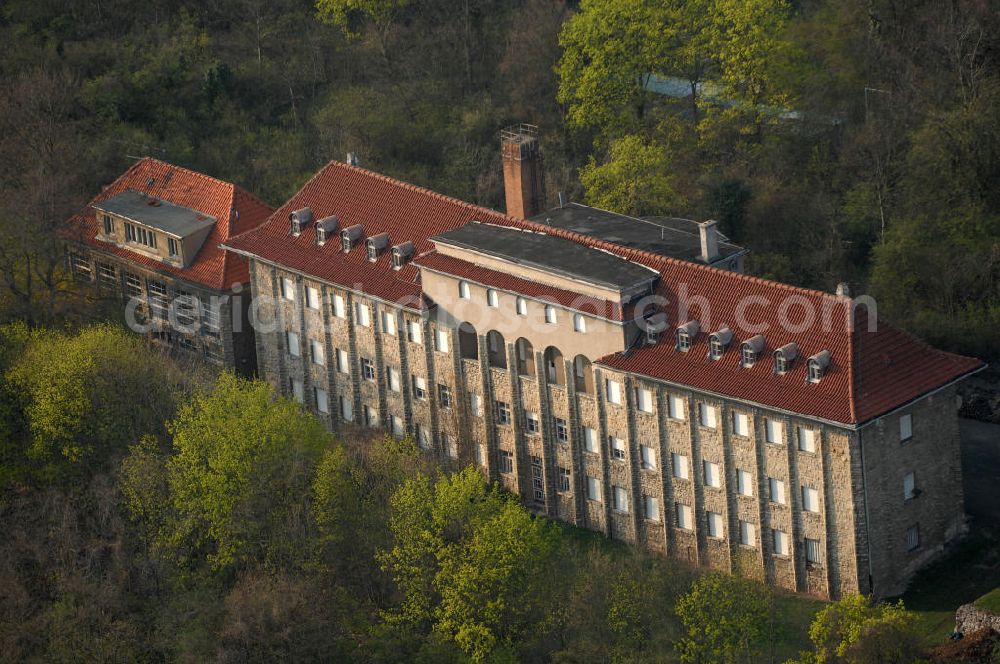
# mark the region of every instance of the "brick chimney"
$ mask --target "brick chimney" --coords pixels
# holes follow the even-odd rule
[[[529,218],[541,211],[544,201],[542,158],[539,147],[537,126],[520,124],[502,130],[501,135],[506,211],[508,215],[523,219]]]

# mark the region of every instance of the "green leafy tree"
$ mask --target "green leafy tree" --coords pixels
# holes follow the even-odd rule
[[[589,205],[631,215],[661,214],[684,208],[685,200],[675,187],[675,178],[671,175],[670,160],[664,147],[646,140],[640,135],[630,134],[614,141],[611,148],[609,161],[599,165],[593,157],[587,165],[580,169],[579,178],[586,191],[586,200]]]
[[[687,593],[678,600],[675,610],[688,633],[675,644],[682,662],[696,663],[752,661],[753,655],[763,644],[769,620],[771,596],[765,587],[753,581],[718,573],[709,573],[697,579]]]
[[[346,36],[355,37],[359,36],[356,26],[359,21],[372,28],[376,36],[380,51],[386,62],[390,64],[391,32],[401,11],[410,4],[412,0],[316,0],[317,17],[322,21],[340,27]]]

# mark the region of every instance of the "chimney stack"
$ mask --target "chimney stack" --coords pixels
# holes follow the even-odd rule
[[[544,201],[542,158],[539,147],[537,126],[521,124],[501,130],[501,144],[503,165],[506,211],[508,215],[522,219],[526,219],[540,212]]]
[[[836,288],[836,296],[843,297],[850,298],[850,289],[848,283],[844,282],[839,282]]]
[[[351,151],[347,153],[346,158],[346,164],[357,167],[360,166],[360,160],[356,152]]]
[[[701,247],[701,258],[705,263],[710,264],[719,258],[717,221],[713,220],[709,220],[699,224]]]

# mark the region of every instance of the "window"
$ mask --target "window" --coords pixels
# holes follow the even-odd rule
[[[342,349],[337,349],[336,354],[336,367],[338,372],[343,373],[349,373],[349,360],[347,352]]]
[[[474,392],[470,394],[470,408],[473,416],[480,417],[483,415],[482,399],[481,396]]]
[[[109,235],[113,234],[114,230],[114,226],[112,218],[106,214],[102,214],[102,221],[105,235]]]
[[[489,307],[495,308],[499,306],[499,302],[498,295],[497,291],[493,289],[487,289],[487,303]]]
[[[352,403],[346,396],[341,396],[339,399],[341,414],[344,420],[349,422],[353,421],[353,408]]]
[[[127,241],[135,242],[137,239],[136,227],[126,222],[124,224],[125,236]]]
[[[686,455],[676,453],[672,453],[671,457],[672,473],[675,478],[687,480],[689,478],[688,469],[688,460]]]
[[[587,498],[592,501],[599,502],[601,501],[601,487],[598,478],[587,475]]]
[[[540,428],[538,414],[533,412],[525,412],[526,428],[528,433],[538,433]]]
[[[657,466],[656,457],[656,452],[653,447],[646,445],[640,445],[641,468],[647,470],[655,470]]]
[[[586,332],[586,320],[582,314],[576,313],[573,318],[574,322],[574,331],[582,333]]]
[[[651,390],[644,388],[637,388],[635,390],[635,395],[636,405],[639,410],[643,412],[649,413],[653,412],[653,407],[652,394]]]
[[[783,444],[783,424],[778,421],[767,419],[765,423],[766,439],[768,443],[777,444]]]
[[[817,565],[822,564],[822,555],[820,546],[820,542],[818,539],[804,538],[806,564]]]
[[[164,282],[150,279],[147,282],[148,303],[150,308],[150,314],[154,319],[168,320],[168,296],[166,284]]]
[[[623,487],[614,485],[612,486],[614,499],[613,504],[614,509],[619,512],[625,513],[629,513],[628,497],[627,490]]]
[[[551,305],[545,305],[544,313],[545,317],[545,322],[549,324],[556,324],[557,321],[555,308]]]
[[[387,311],[382,311],[381,314],[382,328],[382,332],[390,336],[395,336],[397,331],[397,323],[395,313]]]
[[[507,474],[512,473],[514,468],[513,461],[513,452],[506,450],[499,450],[500,466],[500,472]]]
[[[719,359],[723,356],[725,349],[725,345],[719,338],[714,335],[709,337],[710,351],[710,359],[715,360]]]
[[[774,551],[775,554],[784,556],[789,554],[789,545],[787,532],[777,529],[772,529],[772,539]]]
[[[598,453],[598,449],[596,431],[590,427],[584,427],[585,452],[594,454]]]
[[[903,486],[904,500],[911,500],[917,496],[915,485],[915,472],[908,472],[903,479]]]
[[[557,491],[563,493],[570,491],[571,481],[571,473],[570,469],[563,467],[558,467],[557,486]]]
[[[686,412],[685,401],[680,397],[671,394],[668,399],[668,413],[670,418],[677,420],[686,420]]]
[[[100,262],[96,262],[98,281],[99,285],[105,288],[112,289],[117,288],[118,284],[115,267],[113,265]]]
[[[918,523],[907,528],[905,537],[906,541],[906,547],[908,551],[916,550],[920,544],[919,527]]]
[[[220,304],[206,302],[202,301],[200,304],[201,312],[201,319],[204,333],[214,336],[218,336],[220,314]]]
[[[157,247],[156,238],[155,233],[142,227],[132,225],[125,222],[126,240],[154,249]]]
[[[516,311],[517,315],[523,316],[527,316],[527,305],[526,301],[524,297],[518,296],[516,300]]]
[[[426,429],[420,424],[415,424],[414,427],[418,446],[422,449],[430,449],[430,437]]]
[[[912,414],[904,414],[899,419],[899,426],[900,442],[906,442],[912,438]]]
[[[321,388],[314,387],[314,395],[317,411],[324,414],[329,413],[328,396],[327,391]]]
[[[402,437],[404,433],[404,426],[402,418],[395,416],[391,416],[391,431],[393,435],[398,437]]]
[[[280,286],[281,284],[281,293],[283,298],[289,301],[295,301],[295,287],[294,282],[290,279],[285,277],[281,277]]]
[[[808,512],[817,513],[819,512],[819,495],[817,489],[804,486],[802,488],[802,495],[803,509]]]
[[[605,392],[606,398],[609,403],[620,405],[621,403],[621,383],[610,379],[605,379]]]
[[[205,358],[215,363],[222,363],[224,359],[224,352],[221,346],[218,342],[212,342],[210,341],[203,344],[203,350]]]
[[[471,298],[469,284],[465,281],[460,281],[458,285],[459,297],[467,300]]]
[[[314,286],[306,286],[306,306],[312,309],[319,309],[319,289]]]
[[[532,496],[535,503],[544,503],[545,498],[542,462],[541,458],[537,456],[530,457],[532,480]]]
[[[646,520],[654,522],[660,522],[660,516],[659,501],[657,497],[649,495],[643,495],[643,501],[644,515]]]
[[[810,359],[808,362],[808,381],[811,383],[816,383],[820,381],[824,374],[824,367],[820,362],[815,359]]]
[[[704,427],[714,429],[716,426],[716,411],[714,407],[701,401],[698,405],[699,413],[699,424]]]
[[[703,460],[703,467],[704,485],[717,488],[721,486],[721,481],[719,469],[719,465],[713,462]]]
[[[176,240],[172,238],[168,238],[168,252],[169,256],[174,257],[178,257],[178,245]]]
[[[376,377],[376,374],[373,361],[367,358],[362,358],[361,360],[362,374],[363,378],[368,381],[374,381]]]
[[[321,365],[325,364],[325,354],[323,344],[319,341],[313,338],[310,342],[310,348],[312,361],[314,364]]]
[[[413,375],[412,377],[413,397],[419,400],[426,400],[427,396],[426,389],[426,380],[422,377]]]
[[[300,355],[299,338],[297,333],[292,331],[287,331],[286,335],[288,350],[289,354],[294,357],[298,357]]]
[[[373,262],[377,261],[379,252],[379,248],[372,241],[368,241],[366,249],[367,249],[367,256],[369,261]]]
[[[750,472],[742,469],[737,469],[737,490],[739,495],[746,496],[753,496],[753,479]]]
[[[811,429],[800,427],[798,430],[798,445],[799,451],[810,453],[816,453],[815,438],[815,431]]]
[[[744,546],[748,546],[752,547],[756,545],[756,528],[754,524],[740,519],[739,524],[740,544]]]
[[[677,339],[676,350],[683,352],[687,352],[690,350],[692,342],[691,336],[686,330],[677,330]]]
[[[305,402],[305,392],[302,387],[302,381],[296,378],[290,378],[289,381],[292,387],[292,396],[296,398],[294,399],[300,403]]]
[[[363,409],[363,419],[365,427],[373,428],[378,426],[378,415],[374,408],[364,404]]]
[[[450,409],[452,406],[452,396],[450,388],[444,384],[438,384],[438,395],[439,407],[446,409]]]
[[[776,478],[768,477],[769,493],[769,498],[772,503],[780,504],[784,505],[786,501],[785,498],[785,491],[784,482]]]
[[[774,369],[775,373],[781,374],[787,373],[792,362],[781,352],[775,354],[774,359],[775,364]]]
[[[440,434],[440,441],[441,447],[449,458],[456,459],[458,456],[458,449],[457,444],[454,438],[446,432],[442,431]]]
[[[142,293],[142,288],[141,281],[137,275],[129,272],[124,272],[124,283],[126,295],[132,297],[140,297]]]
[[[443,329],[438,329],[435,331],[434,342],[434,351],[445,353],[449,352],[449,338],[448,331]]]
[[[496,419],[498,424],[503,425],[509,425],[511,422],[511,411],[508,403],[500,401],[495,401],[496,411]]]
[[[486,452],[486,446],[483,444],[477,444],[474,448],[474,457],[476,464],[482,467],[486,466],[487,453]]]
[[[333,312],[335,317],[340,318],[346,318],[346,309],[344,297],[338,294],[335,294],[333,300]]]
[[[626,452],[625,445],[623,440],[614,436],[610,435],[608,437],[608,444],[612,454],[612,458],[616,460],[624,460],[626,457]]]
[[[755,364],[757,357],[757,353],[748,345],[743,345],[741,349],[741,362],[744,367],[750,367]]]
[[[724,537],[724,524],[722,514],[717,512],[709,511],[706,514],[708,536],[712,538],[720,539]]]
[[[745,437],[749,437],[749,419],[746,413],[734,412],[733,415],[733,433],[738,436]]]
[[[557,417],[554,418],[556,435],[557,439],[561,442],[568,442],[568,428],[566,420],[562,418]]]
[[[678,528],[685,530],[693,530],[693,525],[692,512],[691,507],[682,503],[675,503],[676,524]]]
[[[386,369],[387,380],[390,391],[399,393],[401,389],[401,378],[399,370],[396,368],[391,366],[387,366]]]
[[[357,325],[364,327],[370,327],[370,311],[368,305],[362,302],[355,303],[355,321]]]
[[[420,322],[411,320],[406,323],[407,334],[408,342],[418,344],[422,342],[422,334]]]

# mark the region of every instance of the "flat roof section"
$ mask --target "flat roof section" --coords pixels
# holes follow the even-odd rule
[[[568,204],[542,212],[531,218],[535,222],[568,230],[623,246],[656,253],[668,257],[702,263],[700,232],[696,221],[670,217],[657,217],[639,218],[590,207],[577,203]],[[720,257],[717,261],[745,252],[744,248],[727,241],[720,235],[718,246]]]
[[[183,238],[195,232],[213,226],[216,222],[216,218],[193,209],[177,205],[155,197],[148,196],[132,189],[129,189],[111,198],[94,204],[94,208],[162,231],[168,234]]]
[[[546,234],[474,221],[431,238],[435,242],[478,252],[511,262],[554,273],[600,286],[619,290],[656,280],[659,274],[651,269],[601,250],[570,240]]]

